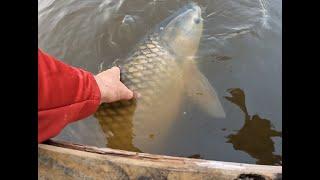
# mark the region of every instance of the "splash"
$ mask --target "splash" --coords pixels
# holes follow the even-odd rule
[[[267,28],[269,29],[270,27],[268,22],[270,17],[269,13],[266,8],[267,8],[268,4],[267,0],[259,0],[259,1],[261,8],[262,17],[261,18],[262,27]]]

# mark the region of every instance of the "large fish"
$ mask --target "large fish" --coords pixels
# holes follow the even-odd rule
[[[170,129],[171,124],[177,119],[180,113],[182,102],[187,99],[194,102],[213,117],[220,118],[226,117],[216,92],[205,77],[199,70],[193,60],[198,48],[203,29],[203,23],[200,6],[191,3],[182,8],[159,24],[155,29],[139,42],[130,55],[126,59],[117,61],[115,64],[121,68],[121,80],[127,87],[140,95],[140,98],[127,101],[122,101],[101,105],[95,115],[107,137],[108,147],[112,148],[140,152],[139,146],[145,149],[157,148],[157,146],[165,141],[167,133]]]

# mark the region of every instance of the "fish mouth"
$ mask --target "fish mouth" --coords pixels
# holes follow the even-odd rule
[[[200,17],[201,15],[201,10],[200,6],[193,2],[186,5],[187,10],[188,9],[191,9],[195,11],[199,14]]]
[[[203,19],[201,15],[202,12],[200,7],[195,3],[191,2],[192,3],[187,4],[185,8],[187,8],[187,10],[191,10],[195,12],[196,16],[196,18],[194,20],[195,23],[198,24],[203,21]]]
[[[197,14],[197,18],[194,20],[197,24],[203,21],[203,19],[201,15],[201,9],[199,5],[198,5],[194,2],[190,2],[179,9],[172,14],[161,22],[156,28],[156,30],[160,30],[160,31],[166,27],[171,21],[183,13],[190,10],[197,12],[194,14]]]

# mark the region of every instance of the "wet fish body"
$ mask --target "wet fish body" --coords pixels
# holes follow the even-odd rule
[[[224,112],[216,93],[207,80],[197,68],[192,58],[195,54],[198,48],[202,30],[201,11],[199,7],[193,3],[179,10],[179,11],[172,16],[165,20],[163,26],[159,26],[142,40],[138,44],[129,57],[114,63],[121,68],[121,81],[130,89],[140,94],[140,98],[127,101],[122,101],[101,105],[95,115],[107,137],[108,147],[139,152],[141,150],[136,147],[137,144],[145,149],[152,148],[161,148],[156,146],[165,142],[167,132],[170,131],[171,124],[178,118],[182,102],[186,96],[201,106],[211,115],[217,117],[224,117]],[[200,92],[202,96],[196,95]],[[149,139],[152,134],[152,141]]]
[[[132,144],[133,134],[133,124],[138,121],[136,124],[135,128],[140,125],[146,125],[152,122],[153,126],[157,125],[157,122],[162,122],[166,119],[171,121],[173,117],[168,117],[177,115],[163,107],[166,105],[177,112],[177,108],[181,94],[180,94],[182,86],[181,68],[172,55],[167,50],[162,47],[157,34],[152,34],[145,39],[138,47],[131,57],[122,62],[117,62],[117,66],[119,66],[121,70],[121,81],[130,89],[138,93],[142,98],[125,101],[121,101],[107,104],[107,103],[101,105],[96,113],[96,115],[103,130],[107,134],[108,146],[113,148],[134,151],[141,151]],[[149,126],[149,131],[157,135],[160,135],[151,130]],[[160,117],[158,116],[162,116],[161,121],[159,121]]]

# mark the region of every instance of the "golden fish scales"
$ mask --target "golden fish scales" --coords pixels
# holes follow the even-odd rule
[[[203,24],[200,7],[194,3],[190,3],[176,12],[159,24],[155,29],[154,33],[146,37],[137,47],[130,57],[116,65],[120,66],[121,74],[121,80],[127,87],[141,95],[140,98],[129,101],[123,101],[101,105],[96,115],[103,130],[107,136],[108,147],[119,149],[134,151],[141,151],[136,146],[150,152],[162,152],[168,143],[171,132],[176,131],[177,126],[174,125],[181,114],[182,103],[192,103],[196,105],[204,112],[213,118],[225,118],[225,113],[216,91],[205,76],[201,72],[198,68],[193,58],[198,50],[203,28]]]
[[[179,91],[179,87],[182,87],[180,75],[180,69],[177,62],[169,52],[162,48],[155,33],[155,35],[149,37],[141,43],[131,57],[117,64],[121,70],[121,81],[130,89],[140,94],[140,98],[127,101],[122,101],[111,103],[101,105],[95,115],[99,122],[105,134],[108,142],[107,146],[111,148],[141,152],[138,148],[134,147],[133,142],[134,135],[133,128],[133,121],[142,121],[141,123],[148,121],[152,121],[155,125],[166,118],[173,118],[169,111],[179,106],[174,102],[179,102],[176,98],[180,98]],[[155,134],[145,134],[145,137],[153,136]]]

